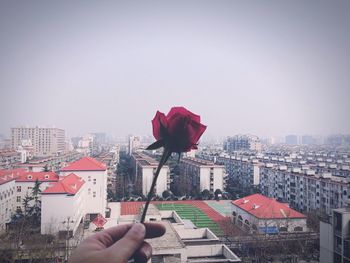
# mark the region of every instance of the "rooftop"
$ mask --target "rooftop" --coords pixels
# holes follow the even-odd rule
[[[106,170],[106,166],[102,163],[90,157],[84,157],[70,164],[62,169],[60,170],[63,171],[104,171]]]
[[[287,204],[281,203],[272,198],[269,198],[263,195],[259,194],[254,194],[249,196],[232,201],[232,204],[253,215],[258,218],[265,219],[270,219],[299,218],[306,218],[306,216],[290,208]]]
[[[11,170],[0,170],[0,185],[11,181],[17,178],[23,174],[27,172],[26,171],[22,169],[13,169]]]
[[[59,181],[52,184],[41,193],[44,194],[68,194],[73,195],[77,193],[85,182],[84,180],[73,173],[72,173],[59,180]]]
[[[59,180],[59,176],[56,173],[52,172],[22,172],[20,176],[16,178],[16,182],[33,182],[37,181],[42,182],[54,182]]]

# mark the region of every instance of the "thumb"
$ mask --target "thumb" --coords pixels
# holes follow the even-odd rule
[[[146,231],[144,224],[136,223],[131,228],[125,235],[125,236],[108,248],[108,249],[112,255],[115,259],[120,259],[121,262],[127,262],[130,257],[140,248],[143,243],[145,237]]]

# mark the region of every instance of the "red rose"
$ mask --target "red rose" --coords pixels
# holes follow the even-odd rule
[[[164,113],[157,111],[156,115],[152,121],[153,129],[153,135],[158,141],[148,147],[148,149],[156,149],[162,146],[166,148],[171,152],[187,152],[193,149],[197,149],[197,145],[198,141],[205,130],[206,126],[200,123],[200,116],[193,113],[189,111],[183,107],[173,107],[167,115],[166,117]]]

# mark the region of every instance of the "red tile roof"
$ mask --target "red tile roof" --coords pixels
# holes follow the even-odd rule
[[[84,157],[70,164],[62,169],[60,170],[63,171],[104,171],[106,170],[106,166],[102,163],[90,157]]]
[[[11,181],[17,178],[21,175],[27,172],[23,169],[13,169],[11,170],[0,170],[0,185]]]
[[[52,184],[43,191],[42,194],[68,194],[73,195],[77,193],[85,182],[84,180],[73,173],[72,173],[59,180],[59,181]]]
[[[37,180],[40,182],[54,182],[59,180],[59,176],[56,173],[52,172],[23,172],[16,180],[16,182],[34,182]]]
[[[232,204],[253,215],[258,218],[268,219],[273,219],[296,218],[306,218],[306,216],[290,208],[287,204],[281,203],[272,198],[269,198],[263,195],[259,194],[254,194],[249,196],[232,201]]]

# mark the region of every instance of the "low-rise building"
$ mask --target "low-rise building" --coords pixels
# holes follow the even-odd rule
[[[0,170],[0,232],[6,228],[6,224],[10,222],[12,214],[16,211],[16,197],[17,195],[15,183],[15,179],[21,175],[26,172],[21,169],[16,169],[12,170]]]
[[[52,172],[23,172],[20,176],[16,178],[15,183],[16,188],[15,193],[16,198],[15,205],[15,209],[18,210],[24,211],[24,207],[23,200],[27,197],[32,197],[33,189],[38,182],[40,185],[39,187],[41,192],[45,190],[49,185],[50,183],[59,181],[59,177],[56,173]],[[38,194],[39,201],[41,197],[40,191]],[[29,202],[29,206],[35,201],[33,200]]]
[[[65,176],[58,181],[49,185],[41,194],[41,234],[54,234],[58,233],[62,236],[66,236],[68,234],[69,236],[74,235],[80,223],[83,221],[85,213],[86,197],[85,180],[72,173]]]
[[[73,173],[80,177],[85,181],[87,194],[86,195],[86,205],[85,212],[90,215],[90,219],[92,219],[98,214],[105,215],[106,210],[107,206],[107,169],[105,165],[90,157],[84,157],[74,162],[63,168],[60,172],[60,176],[66,176]]]
[[[248,232],[273,234],[281,232],[301,232],[307,230],[306,221],[306,216],[290,208],[287,204],[281,203],[272,198],[269,198],[260,194],[254,194],[231,202],[234,206],[232,214],[232,220],[237,225]]]

